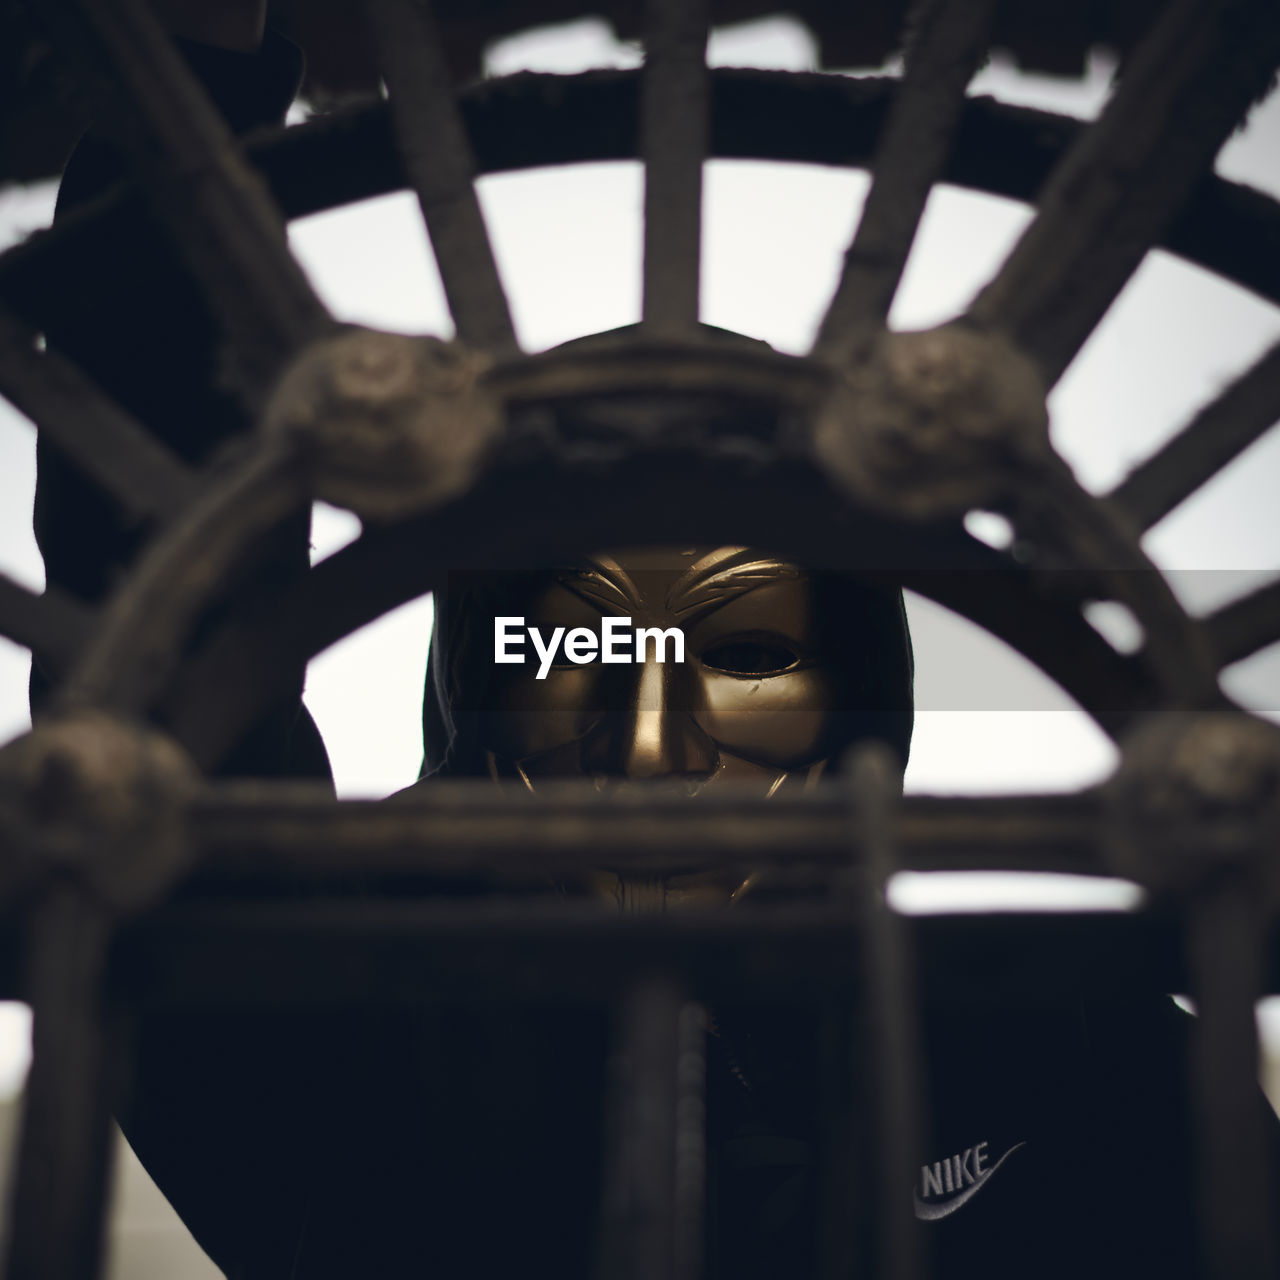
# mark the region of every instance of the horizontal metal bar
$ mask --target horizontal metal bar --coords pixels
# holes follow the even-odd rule
[[[16,643],[31,649],[36,656],[56,672],[65,669],[80,653],[92,631],[94,615],[88,608],[58,589],[46,589],[43,593],[33,592],[0,573],[0,634]]]
[[[403,884],[486,874],[527,882],[605,865],[655,874],[680,870],[770,868],[780,874],[807,864],[811,881],[822,882],[822,868],[838,868],[848,856],[848,808],[834,784],[808,795],[775,797],[707,791],[694,804],[659,787],[627,798],[599,794],[571,783],[530,792],[500,789],[488,781],[432,782],[386,801],[332,801],[320,787],[232,783],[208,789],[188,809],[188,832],[201,858],[201,880],[264,884],[301,875],[320,883],[356,874],[368,885],[383,877]],[[984,869],[1109,874],[1096,849],[1104,817],[1096,794],[1001,798],[906,797],[891,827],[901,866],[915,870]]]
[[[709,1004],[751,991],[759,1001],[852,998],[856,976],[855,929],[844,904],[793,904],[625,916],[594,902],[524,899],[369,900],[341,900],[174,903],[124,932],[113,953],[113,988],[120,999],[142,1006],[269,1007],[362,1004],[420,1006],[455,1001],[609,1002],[655,964],[682,977]],[[1188,990],[1177,921],[1155,914],[1081,913],[908,918],[904,924],[915,949],[919,989],[931,1000],[985,1007],[1088,990],[1101,997]],[[0,993],[16,994],[10,934],[0,930]],[[1280,946],[1271,945],[1270,990],[1280,989]]]

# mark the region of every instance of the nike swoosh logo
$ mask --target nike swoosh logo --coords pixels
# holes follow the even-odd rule
[[[918,1219],[929,1221],[941,1219],[953,1213],[975,1196],[1008,1159],[1015,1152],[1026,1145],[1025,1141],[1017,1144],[1011,1148],[993,1165],[981,1173],[973,1184],[946,1201],[936,1202],[922,1201],[918,1191],[914,1192],[915,1215]]]

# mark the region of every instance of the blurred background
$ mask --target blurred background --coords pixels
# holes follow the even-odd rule
[[[1280,311],[1247,292],[1158,251],[1145,262],[1050,399],[1054,443],[1087,488],[1103,492],[1183,425],[1201,404],[1280,338]],[[1116,762],[1111,743],[1059,689],[1006,646],[930,602],[912,597],[909,606],[917,657],[917,727],[906,786],[914,792],[1063,791],[1100,781]],[[827,301],[868,186],[865,174],[801,165],[711,160],[705,178],[702,319],[797,353],[806,349]],[[637,162],[619,162],[490,176],[479,181],[480,196],[522,344],[533,351],[639,319],[642,176]],[[416,779],[421,757],[420,705],[432,612],[428,597],[403,607],[313,660],[305,697],[326,739],[341,796],[385,796]],[[323,299],[340,319],[447,337],[453,329],[413,196],[401,194],[296,221],[290,239]],[[1213,609],[1280,573],[1280,438],[1273,431],[1151,531],[1145,545],[1192,613]],[[1009,201],[944,187],[933,192],[891,319],[898,328],[937,324],[962,309],[1007,251],[1031,214]],[[217,1275],[121,1142],[111,1241],[111,1275],[179,1279]],[[1141,898],[1133,885],[1063,878],[901,876],[893,888],[897,905],[910,912],[998,907],[1131,909]],[[639,65],[639,51],[602,20],[584,19],[500,40],[470,51],[487,75]],[[1083,118],[1096,116],[1111,90],[1116,54],[1099,48],[1066,58],[1067,76],[1025,72],[1009,55],[995,54],[970,91]],[[42,589],[44,573],[31,534],[35,431],[31,424],[0,402],[0,570],[32,589]],[[715,65],[817,70],[820,50],[810,30],[795,18],[768,18],[714,30],[708,56]],[[1280,94],[1272,94],[1218,156],[1217,173],[1280,197]],[[0,1003],[0,1148],[9,1148],[29,1051],[29,1011]],[[0,187],[0,245],[9,245],[50,222],[56,184],[46,180]],[[1256,713],[1280,720],[1280,645],[1226,671],[1226,691]],[[27,651],[0,639],[0,742],[27,728]],[[359,522],[347,513],[318,505],[313,518],[313,559],[323,558],[359,534]],[[1280,1001],[1260,1006],[1273,1101],[1280,1099]],[[1132,643],[1123,619],[1101,610],[1094,623],[1117,645]],[[970,531],[998,545],[1009,534],[999,518],[976,516]],[[342,98],[333,86],[312,93],[313,107]],[[893,61],[846,74],[896,73]],[[1031,64],[1053,66],[1052,49]]]

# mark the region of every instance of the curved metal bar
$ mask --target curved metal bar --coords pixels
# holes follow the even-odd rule
[[[1117,510],[1082,489],[1066,465],[1055,459],[1036,476],[1029,478],[1028,516],[1036,523],[1044,522],[1046,544],[1066,550],[1074,567],[1094,572],[1105,592],[1100,598],[1118,601],[1128,607],[1145,630],[1143,655],[1162,690],[1162,705],[1187,709],[1220,706],[1224,700],[1217,683],[1217,670],[1208,636],[1181,606],[1164,576],[1145,554],[1132,527]]]
[[[370,6],[370,15],[389,92],[396,138],[406,172],[416,192],[459,338],[478,349],[509,355],[518,346],[508,306],[473,183],[475,167],[469,139],[461,119],[437,31],[426,0],[378,0]]]
[[[870,161],[897,80],[717,68],[710,73],[712,103],[710,156],[863,167]],[[638,81],[634,72],[605,71],[566,76],[528,73],[478,84],[459,97],[480,174],[544,166],[637,156]],[[402,189],[408,184],[395,149],[387,104],[351,107],[287,130],[264,132],[248,144],[249,158],[261,170],[282,210],[290,218]],[[1159,245],[1266,299],[1280,304],[1280,257],[1271,249],[1280,233],[1280,202],[1249,188],[1211,176],[1200,183],[1159,239]],[[978,97],[966,99],[954,147],[940,180],[1020,201],[1032,201],[1051,170],[1084,128],[1071,118]],[[115,227],[132,216],[130,198],[122,194],[101,199],[0,255],[0,295],[33,324],[42,325],[57,308],[72,305],[93,264],[109,251]]]
[[[46,12],[63,48],[73,52],[95,82],[107,77],[129,112],[123,139],[135,172],[147,189],[163,225],[213,303],[232,345],[237,373],[253,399],[260,398],[286,360],[330,322],[327,313],[287,248],[280,217],[258,175],[245,163],[224,121],[186,70],[172,45],[141,0],[51,0]]]
[[[1115,653],[1081,617],[1077,600],[1088,592],[1072,583],[1064,596],[1046,595],[1021,571],[958,531],[910,529],[850,516],[809,472],[784,470],[727,483],[723,467],[685,455],[632,466],[625,485],[603,483],[596,463],[514,477],[489,492],[511,522],[538,532],[520,548],[529,565],[579,551],[595,529],[599,538],[633,535],[657,542],[717,539],[774,547],[820,567],[886,575],[947,605],[1018,648],[1070,693],[1114,737],[1157,700],[1150,674],[1139,662]],[[483,495],[473,501],[412,523],[369,532],[280,593],[266,613],[226,626],[185,666],[163,699],[164,720],[202,766],[211,769],[250,727],[257,712],[287,691],[298,664],[393,607],[441,585],[449,568],[480,567],[511,552],[510,539],[494,525]],[[647,497],[664,494],[664,510],[658,518]],[[873,546],[889,565],[869,555]]]
[[[1107,497],[1126,512],[1142,531],[1151,527],[1202,486],[1280,420],[1280,342],[1214,399],[1203,407],[1181,431],[1135,468]]]
[[[1280,9],[1270,0],[1175,0],[1143,42],[1098,122],[1074,144],[1038,198],[1039,212],[993,280],[976,297],[967,314],[974,323],[1004,330],[1038,364],[1048,388],[1057,381],[1250,105],[1266,91],[1280,56]]]
[[[698,322],[703,162],[708,144],[708,74],[705,61],[707,30],[707,0],[648,0],[641,96],[640,140],[645,169],[642,323],[656,335],[683,336],[693,333]]]
[[[965,103],[965,90],[986,51],[995,0],[936,0],[924,8],[920,28],[907,54],[906,69],[875,152],[874,175],[852,243],[846,253],[841,278],[819,330],[812,354],[836,362],[848,360],[854,349],[884,325],[930,191],[943,171]]]
[[[181,509],[191,497],[196,482],[195,473],[102,391],[73,362],[53,351],[36,353],[34,332],[0,307],[0,392],[20,411],[30,417],[59,449],[117,500],[126,513],[134,517],[157,516],[164,519]]]
[[[182,646],[200,612],[224,586],[228,572],[246,550],[308,500],[302,469],[290,451],[280,447],[260,446],[223,478],[219,478],[149,551],[103,612],[100,629],[56,695],[60,706],[101,705],[122,711],[139,711],[166,681],[178,660]]]

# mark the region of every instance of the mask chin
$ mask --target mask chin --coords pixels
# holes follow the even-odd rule
[[[592,869],[579,883],[561,883],[560,890],[570,895],[583,894],[607,903],[623,914],[648,914],[683,908],[720,906],[775,895],[782,890],[777,874],[761,867],[743,874],[741,868],[672,872],[663,876],[624,875],[607,868]],[[494,782],[517,782],[530,792],[537,792],[539,782],[560,781],[572,776],[590,780],[596,790],[617,795],[629,789],[651,796],[656,790],[693,798],[731,771],[725,766],[709,776],[672,775],[658,780],[583,774],[580,768],[562,767],[577,756],[579,741],[517,760],[505,758],[490,750],[484,752],[487,771]],[[812,791],[830,763],[824,758],[796,769],[778,771],[752,766],[765,798]],[[746,779],[740,776],[734,779],[740,787]],[[731,758],[721,757],[721,764],[727,766]]]

